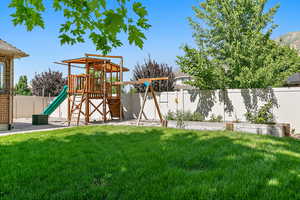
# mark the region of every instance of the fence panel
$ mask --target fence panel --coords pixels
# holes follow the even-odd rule
[[[30,117],[34,114],[40,114],[53,98],[46,97],[30,96],[14,96],[13,101],[13,117],[16,118],[32,118]]]

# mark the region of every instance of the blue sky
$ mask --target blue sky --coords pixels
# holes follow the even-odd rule
[[[30,57],[16,60],[15,65],[15,82],[20,75],[26,75],[31,79],[35,74],[46,70],[49,68],[61,71],[66,75],[66,68],[58,65],[53,64],[53,62],[71,58],[81,57],[86,53],[101,53],[95,51],[95,47],[90,41],[72,46],[61,46],[58,37],[58,31],[60,23],[64,20],[61,14],[55,13],[49,9],[44,15],[46,25],[45,29],[36,28],[33,32],[27,32],[23,26],[14,27],[11,22],[11,18],[9,15],[14,11],[8,8],[9,0],[0,0],[1,17],[0,32],[0,38],[12,44],[21,49],[30,55]],[[125,59],[125,66],[132,70],[137,62],[141,63],[150,54],[152,58],[156,59],[157,61],[169,64],[176,68],[176,56],[181,55],[184,53],[180,50],[180,46],[186,43],[193,44],[192,34],[192,30],[188,24],[187,17],[193,16],[192,6],[199,4],[200,0],[149,0],[144,1],[149,13],[149,17],[152,28],[146,33],[147,39],[142,50],[137,47],[129,45],[125,37],[123,41],[125,45],[121,48],[115,49],[109,54],[114,55],[122,55]],[[281,6],[275,17],[275,23],[279,25],[272,37],[277,37],[288,32],[296,31],[300,30],[300,0],[269,0],[268,7],[273,6],[279,2]],[[132,72],[125,74],[125,79],[130,79]]]

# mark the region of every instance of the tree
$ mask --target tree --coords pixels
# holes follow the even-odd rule
[[[33,95],[40,96],[57,96],[61,91],[66,84],[66,79],[64,78],[63,77],[62,73],[57,71],[51,71],[50,68],[48,72],[43,72],[39,74],[36,74],[34,78],[32,80],[32,91]]]
[[[92,40],[96,47],[96,49],[108,53],[112,48],[119,47],[123,45],[119,38],[119,33],[126,33],[130,44],[134,44],[142,49],[145,38],[143,31],[150,28],[147,17],[148,13],[145,7],[139,2],[131,0],[111,0],[113,1],[103,0],[52,0],[52,7],[54,11],[62,13],[65,19],[59,30],[60,34],[59,37],[62,44],[72,44],[85,42],[85,36],[88,36]],[[44,28],[45,24],[42,15],[47,10],[43,0],[11,0],[9,7],[14,8],[15,12],[11,16],[14,25],[25,25],[28,31],[32,31],[36,27]]]
[[[28,86],[28,80],[26,75],[22,76],[20,76],[19,80],[15,87],[15,93],[19,95],[23,95],[27,96],[31,95],[31,92]]]
[[[163,92],[164,91],[173,91],[174,89],[174,74],[171,67],[166,64],[160,64],[153,60],[152,60],[149,55],[149,58],[143,62],[145,63],[141,65],[139,64],[136,65],[133,71],[133,77],[132,81],[136,81],[140,79],[146,78],[163,77],[169,77],[169,80],[164,80],[156,81],[153,83],[153,87],[155,91]],[[141,84],[137,85],[134,85],[134,89],[135,88],[137,92],[145,92],[145,86]]]
[[[300,69],[300,62],[299,57],[296,51],[284,46],[281,46],[269,38],[276,27],[273,23],[273,18],[279,6],[276,6],[265,12],[265,8],[267,0],[206,0],[197,7],[193,8],[199,21],[189,18],[189,21],[194,30],[193,36],[197,47],[193,48],[187,45],[183,47],[185,55],[179,56],[177,62],[183,72],[190,74],[195,79],[190,84],[202,89],[248,88],[265,88],[271,86],[281,86],[287,78],[287,77]]]

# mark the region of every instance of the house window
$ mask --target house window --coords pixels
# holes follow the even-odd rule
[[[0,90],[6,89],[5,88],[5,63],[4,62],[0,62]]]

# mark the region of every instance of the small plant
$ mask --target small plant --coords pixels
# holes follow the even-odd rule
[[[175,120],[176,118],[176,113],[173,112],[169,110],[166,116],[164,117],[168,120]]]
[[[182,112],[177,112],[176,115],[176,127],[179,128],[183,128],[181,129],[185,128],[184,119],[184,113]]]
[[[213,114],[212,114],[210,119],[209,122],[222,122],[223,118],[221,115],[216,116]]]
[[[188,111],[180,113],[184,116],[182,116],[184,120],[185,121],[194,121],[192,120],[193,118],[193,113],[191,111]]]
[[[264,105],[256,112],[247,112],[245,115],[246,119],[252,123],[261,124],[273,124],[274,122],[274,116],[272,112],[271,113],[272,106],[273,108],[273,103],[271,102],[269,102]]]

